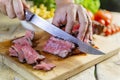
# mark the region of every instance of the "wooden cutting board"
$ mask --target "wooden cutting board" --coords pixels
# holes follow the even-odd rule
[[[118,53],[118,52],[120,48],[120,33],[114,35],[106,37],[95,35],[94,36],[95,40],[94,38],[95,44],[100,48],[98,49],[102,51],[107,54],[103,55],[96,55],[86,54],[88,55],[82,54],[71,56],[65,59],[62,59],[53,55],[47,53],[43,53],[50,61],[56,65],[56,67],[52,70],[47,72],[40,70],[34,70],[31,65],[23,64],[19,62],[17,58],[11,57],[8,54],[8,48],[10,47],[11,43],[11,41],[1,42],[0,45],[0,58],[2,62],[20,74],[24,77],[29,80],[63,80],[68,78],[88,68],[108,58]],[[46,41],[49,35],[43,31],[41,30],[39,34],[40,39],[41,37],[40,44],[41,42],[40,47]]]

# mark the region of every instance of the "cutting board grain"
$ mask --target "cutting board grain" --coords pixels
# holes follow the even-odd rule
[[[23,76],[27,79],[30,80],[63,80],[68,78],[88,68],[108,58],[118,53],[118,52],[120,48],[120,33],[114,35],[106,37],[95,35],[94,36],[94,40],[95,44],[100,48],[98,49],[102,51],[107,54],[103,55],[93,55],[89,54],[85,55],[82,54],[71,56],[65,59],[62,59],[53,55],[46,53],[43,52],[48,59],[57,66],[52,70],[47,72],[40,70],[34,70],[31,65],[23,64],[19,62],[17,58],[11,57],[9,55],[8,48],[10,47],[11,43],[11,41],[1,42],[0,45],[0,55],[2,58],[3,63],[5,64]],[[45,32],[41,30],[39,34],[40,39],[41,38],[40,42],[41,44],[39,46],[43,45],[46,40],[47,39],[49,35]],[[40,48],[41,50],[41,47]]]

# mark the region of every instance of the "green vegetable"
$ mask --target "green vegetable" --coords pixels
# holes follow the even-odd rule
[[[98,0],[76,0],[74,1],[78,4],[81,4],[86,8],[94,13],[97,12],[98,8],[99,10],[100,5],[100,1]],[[35,3],[33,4],[36,5],[39,7],[40,4],[44,4],[47,8],[49,11],[51,8],[55,8],[56,4],[55,6],[55,0],[31,0]]]
[[[44,4],[47,8],[47,10],[50,10],[51,8],[55,8],[55,0],[32,0],[35,6],[36,5],[39,7],[40,4]]]
[[[93,13],[97,12],[100,7],[100,0],[75,0],[76,3],[79,4],[83,5],[85,8],[93,12]]]

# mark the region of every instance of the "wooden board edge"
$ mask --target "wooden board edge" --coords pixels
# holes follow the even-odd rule
[[[19,65],[12,59],[5,55],[3,55],[3,63],[7,66],[11,68],[13,70],[18,73],[26,79],[29,80],[43,80],[41,79],[28,71],[29,70],[22,69],[25,67],[19,67]],[[27,75],[26,76],[26,74],[27,74]]]
[[[85,65],[79,67],[70,71],[69,74],[65,75],[67,74],[63,74],[53,79],[50,80],[64,80],[69,78],[79,73],[80,72],[84,71],[85,70],[90,67],[94,66],[94,65],[103,61],[117,54],[118,54],[118,53],[120,50],[120,48],[119,48],[115,50],[110,52],[105,55],[98,57],[100,58],[95,59],[96,62],[91,61],[89,62]]]

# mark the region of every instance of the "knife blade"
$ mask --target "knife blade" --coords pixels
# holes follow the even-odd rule
[[[26,21],[30,22],[40,28],[52,35],[59,38],[72,42],[78,45],[80,51],[86,53],[97,55],[103,55],[104,53],[96,49],[89,45],[88,45],[82,41],[77,38],[76,38],[64,31],[60,29],[54,25],[48,22],[42,18],[33,13],[28,10],[25,10],[25,13]]]

